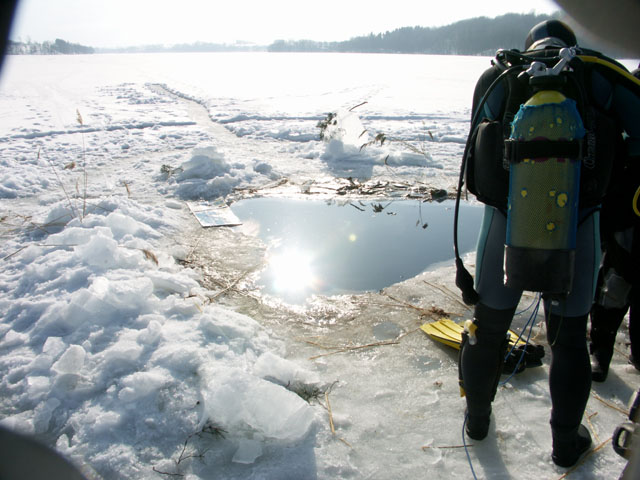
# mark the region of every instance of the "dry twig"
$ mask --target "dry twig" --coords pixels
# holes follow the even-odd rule
[[[159,262],[156,255],[151,251],[147,249],[141,249],[141,250],[144,255],[146,259],[150,260],[157,265],[159,265]]]
[[[342,437],[338,437],[338,439],[350,448],[353,448],[353,446],[347,441],[343,438]]]
[[[413,309],[417,311],[422,315],[420,316],[425,316],[430,314],[429,310],[419,307],[416,306],[398,299],[389,294],[385,292],[385,296],[386,296],[395,302],[409,308]]]
[[[11,257],[17,254],[28,247],[28,245],[24,245],[26,246],[23,246],[12,253],[9,254],[2,258],[2,260],[6,260]]]
[[[62,181],[51,161],[47,157],[46,161],[50,166],[66,198],[73,216],[76,217],[78,216],[77,212],[74,208],[73,202],[72,202],[70,197]],[[40,157],[41,150],[39,150],[37,156],[38,161]]]
[[[308,344],[314,346],[327,350],[334,350],[339,349],[342,347],[329,346],[325,345],[309,340],[301,339],[303,342]]]
[[[230,284],[227,286],[222,290],[218,292],[214,295],[210,297],[209,296],[209,301],[212,302],[216,300],[216,299],[230,290],[234,289],[239,282],[241,281],[249,274],[254,270],[252,269],[248,269],[238,277]]]
[[[164,475],[175,477],[184,477],[185,475],[183,474],[166,472],[159,470],[158,470],[155,466],[151,469],[155,472],[159,474]]]
[[[597,411],[591,415],[586,415],[585,418],[589,426],[589,428],[595,437],[596,443],[600,443],[600,439],[591,421],[592,417],[597,415]]]
[[[450,317],[452,314],[446,311],[441,308],[434,306],[427,308],[418,307],[407,302],[398,299],[385,292],[384,293],[387,297],[397,303],[398,305],[416,310],[420,315],[422,317],[440,318],[441,317]]]
[[[592,395],[595,396],[593,397],[605,405],[625,415],[626,416],[628,415],[628,411],[624,410],[621,408],[609,402],[608,402],[602,398],[596,393],[592,391]]]
[[[329,418],[330,427],[332,434],[336,435],[335,434],[335,429],[331,407],[331,405],[329,399],[329,391],[325,392],[325,400],[327,404],[327,407]]]
[[[367,348],[379,346],[392,345],[399,344],[399,341],[387,341],[385,342],[378,342],[365,345],[361,345],[349,347],[345,347],[335,351],[310,357],[309,360],[315,360],[315,359],[335,354]]]
[[[429,286],[438,290],[450,299],[455,302],[462,306],[465,310],[469,310],[472,308],[465,304],[458,299],[458,297],[445,286],[440,286],[425,280],[423,280],[425,284],[429,285]]]
[[[323,407],[327,409],[329,417],[329,422],[332,435],[336,436],[336,432],[334,423],[333,418],[331,406],[329,399],[329,393],[331,389],[335,383],[326,391],[325,390],[325,394],[326,408],[323,404]],[[354,448],[351,444],[342,437],[337,437],[338,439],[350,448]],[[322,405],[321,402],[318,403]]]
[[[453,445],[449,446],[423,446],[420,448],[424,451],[434,448],[443,449],[452,449],[465,448],[465,446],[465,445]],[[468,447],[470,447],[474,445],[472,444],[468,444],[470,445],[466,445]]]

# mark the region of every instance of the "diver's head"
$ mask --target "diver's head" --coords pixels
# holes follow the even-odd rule
[[[534,50],[549,47],[554,47],[559,48],[576,46],[577,42],[574,32],[564,23],[558,20],[553,19],[544,21],[534,26],[528,34],[525,40],[525,50]]]

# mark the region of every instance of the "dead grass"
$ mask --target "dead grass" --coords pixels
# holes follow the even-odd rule
[[[186,460],[194,458],[203,458],[205,454],[213,448],[216,440],[224,439],[228,432],[219,426],[212,422],[208,421],[200,431],[190,434],[185,440],[181,451],[176,460],[174,460],[176,472],[169,472],[160,470],[154,466],[153,471],[161,475],[173,477],[184,477],[185,475],[178,472],[180,465]],[[204,445],[194,445],[194,439],[199,440],[204,440]]]

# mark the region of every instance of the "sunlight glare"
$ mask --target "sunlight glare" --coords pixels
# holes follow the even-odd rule
[[[274,276],[274,286],[276,290],[292,292],[301,291],[310,287],[313,282],[313,272],[311,266],[311,256],[298,250],[290,249],[271,257],[269,264]]]

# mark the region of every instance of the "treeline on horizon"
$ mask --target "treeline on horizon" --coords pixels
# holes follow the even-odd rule
[[[112,49],[101,49],[70,43],[60,39],[50,42],[37,43],[9,41],[7,54],[76,54],[99,53],[149,53],[172,52],[228,52],[251,51],[289,52],[397,53],[418,54],[482,55],[492,55],[500,48],[523,48],[524,39],[528,31],[536,24],[552,17],[548,15],[524,14],[511,13],[493,18],[480,17],[464,20],[442,27],[405,27],[383,33],[355,37],[345,41],[325,42],[306,40],[278,40],[267,46],[248,45],[239,43],[227,45],[201,42],[169,46],[153,45]]]
[[[90,54],[95,53],[95,49],[92,47],[85,46],[78,44],[70,43],[61,39],[57,39],[53,42],[46,41],[41,43],[28,41],[29,42],[18,42],[9,40],[7,46],[7,54],[38,54],[45,55],[68,54]]]
[[[533,26],[552,17],[548,15],[522,14],[504,14],[495,18],[480,17],[464,20],[442,27],[405,27],[383,33],[373,34],[353,38],[349,40],[337,42],[319,42],[307,40],[292,41],[278,40],[268,47],[269,52],[325,52],[380,53],[439,54],[464,55],[493,55],[499,48],[523,48],[526,35]]]

